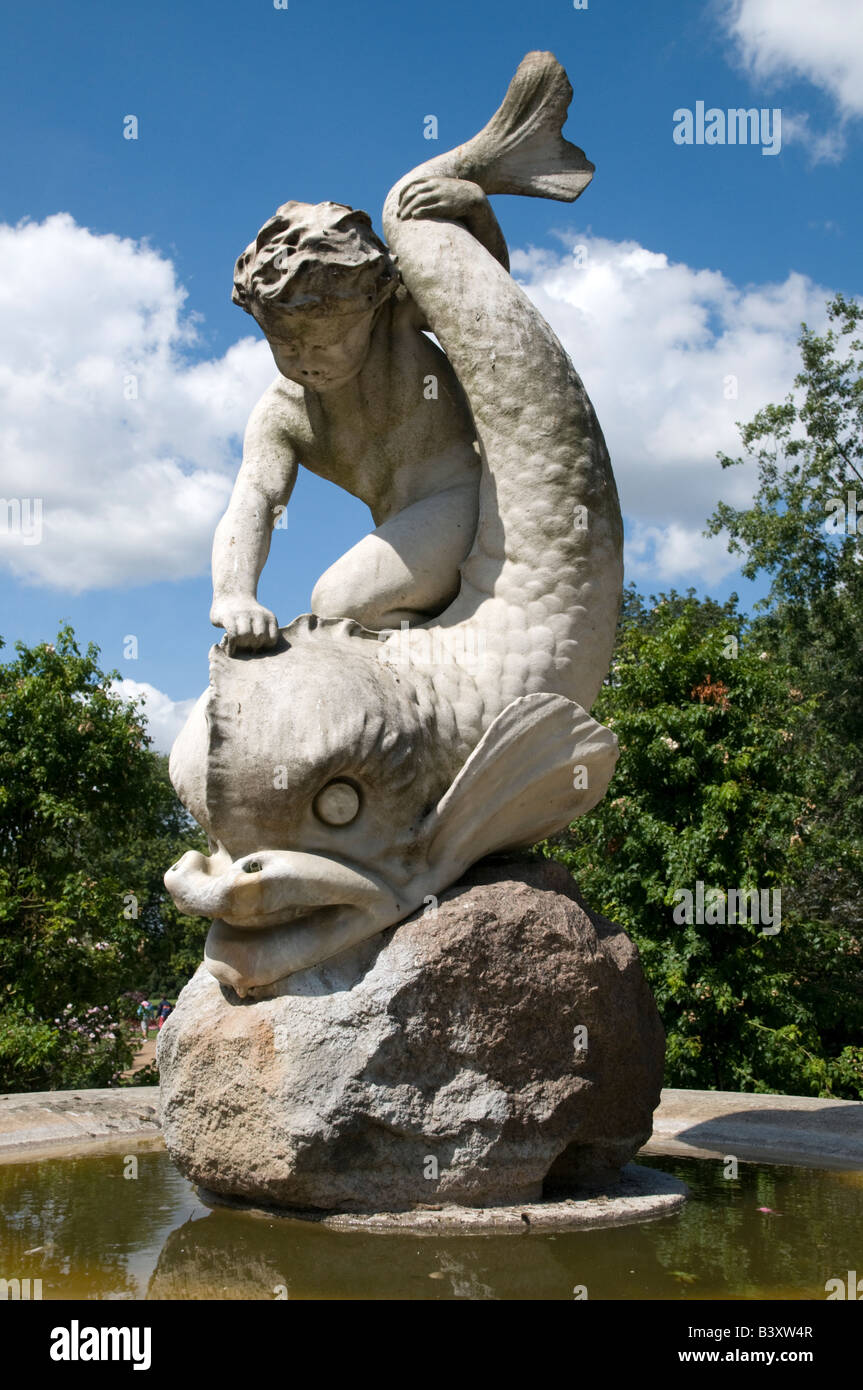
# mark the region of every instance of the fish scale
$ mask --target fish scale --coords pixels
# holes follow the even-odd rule
[[[476,138],[415,168],[393,187],[384,206],[384,231],[407,287],[445,351],[468,397],[483,458],[475,545],[462,565],[460,594],[443,614],[423,626],[428,631],[461,629],[455,649],[477,647],[484,654],[465,671],[434,670],[434,686],[466,717],[477,707],[467,687],[473,686],[482,703],[481,733],[512,699],[546,690],[591,707],[611,658],[622,587],[622,526],[618,498],[605,441],[585,389],[560,342],[524,293],[492,255],[460,224],[434,219],[400,219],[397,206],[401,189],[423,177],[462,177],[485,189],[572,199],[585,187],[587,160],[558,134],[572,92],[564,72],[550,54],[529,54],[520,66],[499,113]],[[531,145],[531,162],[500,172],[518,142],[513,135],[504,159],[490,135],[505,122],[513,107]],[[416,667],[424,664],[423,638],[410,632],[397,635]],[[534,120],[525,103],[539,95],[542,109]]]

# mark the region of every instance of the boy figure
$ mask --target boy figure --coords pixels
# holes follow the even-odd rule
[[[218,526],[213,544],[213,624],[227,629],[229,650],[273,646],[278,634],[277,618],[256,600],[257,582],[268,555],[272,529],[292,493],[299,463],[365,501],[377,527],[325,572],[313,589],[311,609],[318,617],[351,617],[373,630],[423,622],[442,612],[459,592],[459,567],[470,550],[476,526],[480,463],[472,418],[461,387],[445,354],[425,335],[419,310],[400,284],[397,269],[366,214],[335,203],[312,205],[290,202],[280,207],[236,263],[233,299],[256,319],[266,336],[280,374],[255,406],[246,429],[242,464],[227,511]],[[478,184],[441,177],[420,179],[403,190],[399,216],[457,219],[508,269],[506,245],[489,203]]]

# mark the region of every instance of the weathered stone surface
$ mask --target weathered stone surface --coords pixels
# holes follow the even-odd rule
[[[336,203],[283,203],[238,260],[234,298],[260,324],[279,370],[248,421],[238,482],[214,540],[212,621],[227,634],[211,655],[211,680],[171,751],[170,773],[180,799],[209,835],[210,854],[188,851],[166,872],[166,885],[182,911],[212,919],[205,959],[217,981],[247,997],[358,944],[408,917],[488,855],[536,843],[591,810],[605,793],[617,756],[617,737],[590,717],[613,651],[622,589],[622,519],[608,451],[592,405],[565,349],[509,272],[506,245],[487,196],[503,192],[573,201],[588,186],[595,166],[561,132],[573,89],[553,54],[533,51],[520,64],[498,111],[478,134],[411,170],[391,188],[383,209],[384,245],[364,213]],[[321,576],[312,594],[312,612],[283,627],[257,597],[258,580],[301,465],[367,502],[377,527]]]
[[[404,1208],[416,1203],[481,1205],[536,1200],[551,1169],[553,1185],[570,1184],[624,1165],[650,1136],[652,1113],[659,1100],[664,1052],[662,1028],[633,944],[622,930],[583,907],[568,872],[557,863],[511,859],[480,863],[442,898],[436,916],[422,914],[339,956],[278,983],[271,998],[242,1000],[201,967],[160,1034],[161,1120],[169,1152],[188,1177],[211,1191],[275,1205],[366,1211]]]
[[[132,1087],[6,1094],[0,1095],[0,1162],[40,1156],[42,1152],[56,1147],[70,1153],[93,1147],[110,1147],[115,1139],[128,1148],[130,1141],[159,1142],[159,1132],[156,1118],[158,1087]]]

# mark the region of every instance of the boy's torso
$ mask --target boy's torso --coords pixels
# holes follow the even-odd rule
[[[299,460],[311,471],[337,484],[368,504],[377,525],[424,497],[478,478],[479,462],[472,419],[463,392],[445,354],[415,326],[409,306],[389,301],[375,327],[366,361],[357,377],[337,392],[317,393],[281,377],[274,388],[283,408],[283,424]]]

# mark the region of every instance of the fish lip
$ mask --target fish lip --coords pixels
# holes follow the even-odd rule
[[[178,906],[191,915],[204,915],[250,934],[299,923],[326,909],[341,909],[347,906],[373,906],[382,898],[392,898],[392,888],[378,873],[347,857],[315,851],[287,851],[266,849],[242,854],[239,858],[207,856],[191,851],[165,874],[165,883]],[[246,867],[259,859],[263,862],[250,874]]]
[[[239,907],[222,896],[219,911],[214,914],[205,949],[205,963],[212,976],[244,998],[253,989],[275,985],[294,973],[319,964],[398,922],[415,906],[407,894],[370,869],[343,859],[306,852],[261,851],[242,857],[250,861],[269,853],[286,857],[273,865],[275,883],[280,870],[295,869],[298,894],[303,892],[304,875],[317,868],[319,872],[312,888],[307,877],[303,903],[282,902],[265,910],[253,900],[251,910],[225,917],[224,908]],[[238,859],[227,872],[227,877],[236,877]],[[197,872],[196,861],[192,861],[192,872]],[[329,875],[325,870],[325,861],[329,861]]]
[[[223,985],[233,989],[241,998],[276,985],[297,972],[319,964],[355,944],[384,930],[390,923],[377,920],[375,914],[351,904],[341,903],[312,909],[288,921],[252,930],[235,926],[219,918],[212,922],[205,945],[204,962],[209,972]],[[354,929],[349,940],[335,939],[335,930],[339,925]],[[303,940],[298,939],[298,930],[303,930]]]
[[[224,915],[219,919],[236,930],[251,933],[265,932],[292,925],[304,919],[329,910],[339,908],[343,904],[327,904],[321,905],[301,904],[297,906],[279,909],[277,922],[251,922],[237,918],[233,919]]]

